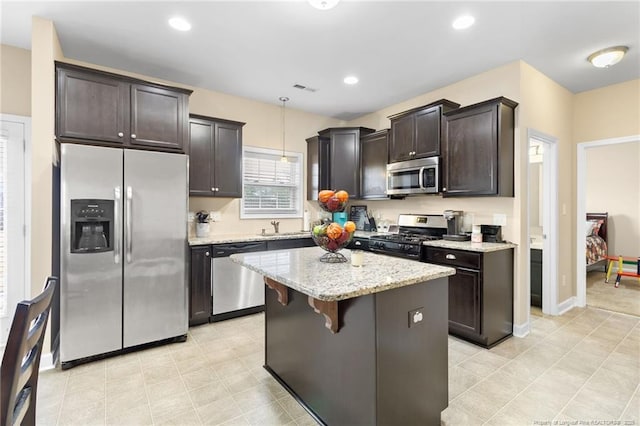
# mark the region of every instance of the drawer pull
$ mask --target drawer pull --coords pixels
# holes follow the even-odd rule
[[[456,256],[452,254],[448,254],[444,257],[446,257],[446,259],[452,260],[456,260]]]

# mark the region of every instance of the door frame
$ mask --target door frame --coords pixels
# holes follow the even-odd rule
[[[577,156],[576,167],[577,167],[576,206],[575,237],[576,235],[576,306],[583,307],[587,305],[586,294],[586,257],[584,254],[586,250],[586,240],[584,236],[584,224],[586,216],[586,153],[587,149],[604,146],[624,143],[635,142],[640,143],[640,134],[629,136],[597,140],[578,143],[576,151]]]
[[[557,262],[559,246],[558,233],[558,160],[558,138],[530,128],[527,131],[527,153],[532,139],[544,144],[543,165],[543,223],[546,237],[543,241],[543,261],[542,310],[544,314],[559,315],[558,298],[557,294],[558,290],[557,280],[558,272]],[[530,316],[531,275],[530,270],[530,251],[531,240],[529,219],[530,213],[530,193],[527,189],[527,198],[526,245],[527,249],[525,254],[527,269],[527,302],[529,307],[528,311]],[[530,164],[527,156],[527,182],[530,182]]]
[[[31,206],[31,184],[32,180],[31,169],[31,117],[0,113],[0,121],[12,122],[22,125],[24,130],[24,139],[23,143],[24,157],[23,171],[24,187],[24,203],[23,207],[24,211],[24,231],[23,235],[24,241],[24,272],[23,270],[24,283],[23,294],[25,299],[31,297]],[[0,348],[4,348],[4,343],[0,341]]]

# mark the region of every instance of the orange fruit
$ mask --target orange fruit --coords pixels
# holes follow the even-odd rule
[[[344,230],[348,232],[349,233],[351,233],[355,231],[356,227],[355,223],[351,221],[347,221],[344,226]]]
[[[336,191],[335,195],[341,203],[345,203],[349,198],[349,195],[346,191],[342,190],[341,190],[337,192]]]
[[[330,224],[327,228],[327,236],[331,239],[337,239],[341,236],[342,232],[342,229],[340,225],[334,222]]]
[[[318,200],[321,202],[325,203],[336,193],[332,190],[321,190],[318,195]]]

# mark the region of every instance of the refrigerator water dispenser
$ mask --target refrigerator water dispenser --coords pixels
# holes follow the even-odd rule
[[[100,252],[113,251],[114,225],[114,200],[81,199],[71,199],[71,216],[70,220],[71,226],[71,253],[95,253]]]

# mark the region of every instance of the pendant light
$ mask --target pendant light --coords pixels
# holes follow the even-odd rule
[[[282,103],[282,155],[280,161],[283,162],[288,162],[288,160],[285,153],[285,103],[290,100],[288,99],[290,98],[284,96],[279,98],[279,99]]]

